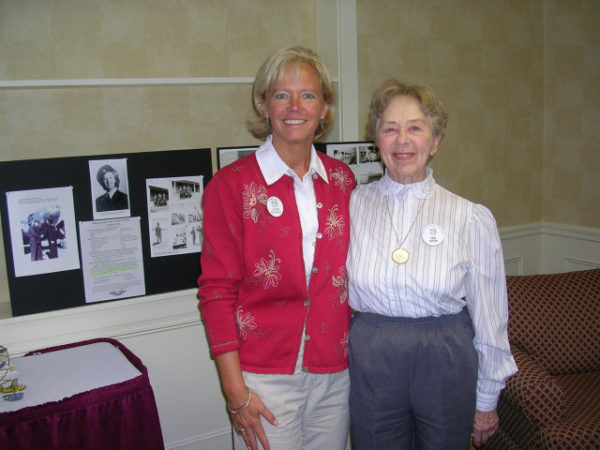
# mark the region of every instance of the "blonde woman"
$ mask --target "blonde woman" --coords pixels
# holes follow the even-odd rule
[[[269,449],[345,449],[349,428],[347,346],[350,311],[348,307],[345,262],[349,236],[349,196],[356,182],[349,168],[338,160],[316,152],[312,141],[326,136],[333,123],[334,93],[328,71],[313,51],[298,46],[279,51],[266,61],[258,72],[253,88],[254,118],[249,121],[249,129],[257,138],[266,139],[257,151],[225,167],[214,176],[204,192],[204,241],[199,282],[200,307],[234,431],[234,448]]]

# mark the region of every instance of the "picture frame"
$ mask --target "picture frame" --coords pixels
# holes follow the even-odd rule
[[[352,141],[350,142],[341,142],[325,143],[321,145],[324,146],[326,154],[347,164],[353,172],[356,179],[357,185],[370,183],[379,179],[383,176],[384,172],[383,165],[381,161],[380,155],[374,143],[369,141]]]
[[[218,170],[230,164],[239,159],[252,153],[260,147],[257,145],[255,146],[217,147],[217,160]]]

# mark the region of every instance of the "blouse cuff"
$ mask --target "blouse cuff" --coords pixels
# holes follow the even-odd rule
[[[476,410],[482,412],[490,412],[496,410],[499,394],[489,394],[478,392],[477,395],[476,406]]]

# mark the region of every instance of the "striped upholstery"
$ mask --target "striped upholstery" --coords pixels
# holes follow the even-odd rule
[[[523,276],[507,276],[509,303],[509,339],[519,372],[509,380],[499,402],[500,429],[484,448],[491,449],[600,449],[600,269],[545,275]]]

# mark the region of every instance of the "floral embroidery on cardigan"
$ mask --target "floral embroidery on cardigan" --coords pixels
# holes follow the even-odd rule
[[[339,208],[337,204],[336,204],[329,210],[329,214],[326,220],[324,232],[328,237],[330,241],[337,235],[342,236],[344,231],[345,223],[343,215],[337,214]]]
[[[282,277],[279,271],[279,265],[276,263],[281,263],[281,259],[277,258],[273,250],[270,250],[269,255],[269,260],[261,257],[259,262],[255,263],[255,269],[252,275],[255,278],[263,282],[264,289],[268,289],[270,287],[277,287]]]
[[[352,183],[352,179],[349,172],[340,167],[339,167],[334,170],[330,170],[330,177],[334,180],[334,185],[340,188],[344,192],[349,189],[350,190],[353,188]]]
[[[340,341],[340,345],[339,346],[343,352],[345,358],[348,356],[349,348],[348,350],[349,338],[349,333],[350,332],[346,331],[343,337]]]
[[[336,292],[338,296],[340,304],[344,304],[348,298],[348,283],[346,270],[343,266],[338,269],[338,275],[332,276],[332,282],[333,286],[337,288]]]
[[[248,185],[244,185],[244,191],[242,192],[243,206],[243,216],[245,219],[250,218],[254,223],[264,225],[267,219],[266,209],[266,205],[268,197],[266,187],[261,185],[259,186],[253,181]]]
[[[254,316],[250,313],[244,313],[242,305],[239,305],[235,313],[236,321],[238,328],[240,337],[244,340],[247,340],[248,334],[254,331],[257,327]]]

